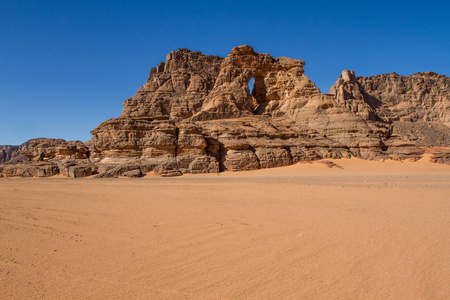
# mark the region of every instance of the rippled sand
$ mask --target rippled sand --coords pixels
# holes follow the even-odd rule
[[[351,159],[333,161],[344,169],[330,168],[321,163],[303,164],[288,167],[247,172],[184,176],[176,178],[157,178],[151,174],[141,179],[68,179],[59,177],[46,179],[0,179],[0,299],[11,299],[243,299],[450,299],[450,166],[431,164],[424,159],[418,162],[371,162]]]

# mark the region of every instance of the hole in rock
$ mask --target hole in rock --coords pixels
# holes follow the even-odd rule
[[[253,94],[254,84],[254,80],[255,82],[254,78],[251,78],[248,84],[250,93],[251,96]]]

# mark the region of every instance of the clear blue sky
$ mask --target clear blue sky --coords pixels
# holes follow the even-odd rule
[[[123,101],[132,96],[147,79],[150,68],[164,60],[167,53],[178,48],[186,48],[212,55],[226,56],[233,46],[249,44],[257,51],[271,54],[276,57],[285,56],[306,60],[305,72],[323,92],[327,92],[343,69],[354,69],[357,75],[363,76],[394,72],[407,75],[422,71],[432,71],[449,76],[450,72],[450,1],[203,1],[55,1],[0,0],[0,144],[19,144],[31,138],[45,137],[87,141],[91,138],[90,131],[103,121],[120,115]]]

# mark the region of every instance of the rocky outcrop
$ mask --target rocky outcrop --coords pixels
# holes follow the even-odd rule
[[[366,119],[374,120],[378,119],[388,123],[395,121],[421,121],[430,122],[450,123],[450,78],[432,72],[418,73],[408,76],[402,76],[395,73],[364,77],[356,77],[354,71],[344,70],[334,86],[332,86],[329,93],[335,95],[337,102],[344,105],[351,110]]]
[[[17,150],[17,157],[21,157],[20,161],[9,160],[1,167],[0,176],[7,177],[47,177],[62,174],[66,176],[75,178],[88,176],[95,173],[96,168],[89,159],[90,151],[88,146],[79,141],[66,141],[62,139],[58,139],[37,138],[28,141],[19,146],[15,146]]]
[[[298,161],[331,157],[337,158],[355,156],[366,158],[375,158],[382,155],[382,140],[388,133],[389,127],[371,124],[335,101],[335,96],[321,93],[304,73],[304,61],[288,58],[274,58],[267,54],[257,53],[249,46],[234,47],[226,58],[212,57],[183,49],[170,53],[164,62],[151,71],[149,79],[133,98],[126,100],[121,117],[104,122],[92,131],[93,155],[102,162],[112,158],[134,158],[146,165],[166,165],[183,173],[194,173],[247,170],[289,165]],[[191,78],[202,78],[201,89],[191,87],[195,82]],[[254,77],[254,85],[251,93],[248,84]],[[189,108],[180,114],[179,105]],[[189,80],[177,80],[181,75]]]
[[[152,68],[147,83],[143,85],[133,97],[126,100],[123,104],[122,118],[134,118],[169,119],[188,118],[199,112],[206,97],[212,90],[220,70],[220,65],[223,59],[217,56],[204,55],[200,52],[192,52],[186,49],[179,49],[178,51],[167,54],[165,62],[161,62],[156,68]]]
[[[88,147],[79,141],[67,141],[60,139],[48,139],[42,138],[40,139],[34,139],[26,142],[25,146],[21,152],[21,154],[29,159],[29,161],[42,161],[52,159],[56,159],[60,160],[67,159],[87,159],[89,156],[89,151]]]
[[[352,70],[344,70],[335,84],[330,89],[329,93],[335,96],[336,102],[345,107],[371,124],[380,124],[387,125],[389,130],[384,142],[385,148],[385,153],[392,158],[402,159],[409,158],[418,159],[425,151],[424,147],[437,146],[450,147],[450,81],[448,77],[431,72],[419,73],[408,76],[402,76],[394,73],[365,77],[357,77]]]
[[[430,161],[436,163],[446,164],[450,165],[450,148],[448,147],[433,147],[427,150],[429,151],[427,152],[431,153]]]
[[[249,46],[234,47],[230,54],[222,61],[219,73],[213,89],[205,99],[200,112],[193,116],[193,120],[207,120],[229,118],[235,118],[254,115],[281,116],[283,109],[283,105],[287,102],[296,102],[303,99],[303,103],[311,95],[320,94],[319,90],[304,74],[304,61],[285,57],[275,58],[267,54],[257,53]],[[251,95],[248,84],[254,77],[254,86]]]
[[[21,153],[21,146],[5,145],[4,146],[0,146],[0,165],[3,164],[10,162],[11,163],[15,163],[26,160],[26,157],[22,156]]]
[[[13,163],[23,161],[45,161],[51,159],[87,159],[89,156],[89,151],[88,146],[79,141],[70,141],[68,142],[62,139],[36,138],[27,141],[19,146],[0,146],[4,159],[0,161],[0,164],[9,163]]]
[[[357,77],[353,71],[344,70],[328,94],[323,94],[304,73],[304,61],[285,57],[275,58],[268,54],[256,53],[251,46],[234,47],[226,59],[183,49],[169,53],[166,60],[151,70],[148,80],[133,97],[124,101],[122,114],[117,118],[107,120],[92,130],[92,141],[86,143],[49,140],[31,142],[21,153],[30,161],[13,172],[14,167],[4,167],[3,176],[35,176],[57,172],[73,177],[91,176],[104,177],[140,177],[151,170],[162,176],[248,170],[285,166],[299,162],[327,158],[359,157],[365,159],[418,159],[428,150],[434,162],[447,163],[450,144],[449,113],[449,78],[430,72],[404,76],[393,73],[367,77]],[[45,164],[51,168],[40,171]],[[253,89],[248,85],[254,78]]]

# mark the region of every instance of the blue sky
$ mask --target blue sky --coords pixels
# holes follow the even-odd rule
[[[268,53],[276,57],[285,56],[305,60],[305,73],[324,93],[334,83],[343,69],[354,69],[357,75],[364,76],[395,72],[406,76],[421,71],[431,71],[450,76],[450,1],[201,1],[38,1],[0,0],[0,144],[19,144],[31,138],[44,137],[86,141],[91,138],[90,131],[103,121],[120,115],[123,101],[134,94],[147,80],[150,68],[164,60],[167,53],[178,48],[186,48],[212,55],[226,56],[234,45],[250,44],[258,52]]]

